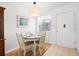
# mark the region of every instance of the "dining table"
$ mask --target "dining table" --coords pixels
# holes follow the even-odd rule
[[[34,47],[33,52],[34,50],[34,56],[36,56],[36,40],[37,42],[40,38],[40,36],[26,36],[25,38],[24,36],[25,42],[31,41],[34,42]]]

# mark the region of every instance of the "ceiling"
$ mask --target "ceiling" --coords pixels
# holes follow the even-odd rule
[[[47,13],[52,11],[53,9],[58,8],[62,6],[69,5],[69,4],[78,3],[76,2],[36,2],[37,4],[37,6],[39,6],[41,13],[42,14],[47,14]],[[13,7],[14,5],[15,9],[16,9],[20,11],[22,10],[26,10],[25,11],[21,11],[25,13],[27,11],[28,12],[33,5],[33,2],[13,2],[15,3],[11,2],[0,2],[0,5],[5,5],[6,6]]]

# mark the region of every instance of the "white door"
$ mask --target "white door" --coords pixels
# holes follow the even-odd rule
[[[63,13],[57,15],[57,44],[62,46],[70,48],[74,48],[75,44],[74,46],[74,13],[75,12],[72,11]]]

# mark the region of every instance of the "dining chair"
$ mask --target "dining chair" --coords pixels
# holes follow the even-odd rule
[[[37,45],[39,49],[40,54],[41,56],[41,51],[42,53],[41,48],[42,47],[43,47],[45,43],[46,32],[40,32],[40,39],[38,44],[37,42]]]
[[[26,43],[24,39],[23,39],[21,34],[16,34],[19,45],[18,55],[20,55],[21,49],[24,51],[23,55],[25,56],[27,48],[29,50],[35,45],[32,43]]]

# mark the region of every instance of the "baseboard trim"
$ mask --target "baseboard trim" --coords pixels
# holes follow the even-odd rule
[[[56,42],[45,41],[47,42],[45,43],[56,44]]]
[[[79,49],[76,49],[78,53],[79,53]]]
[[[17,47],[15,48],[14,48],[10,50],[5,52],[5,55],[19,48]]]

